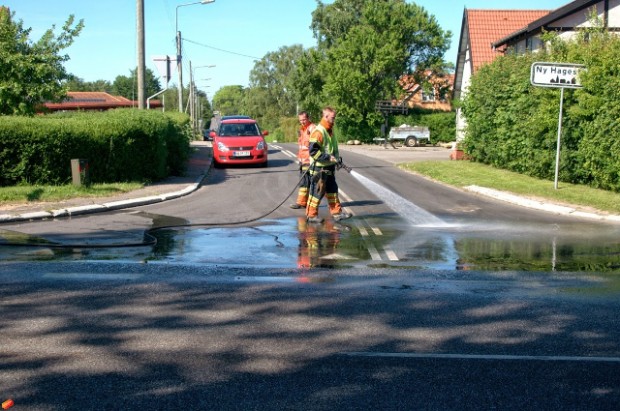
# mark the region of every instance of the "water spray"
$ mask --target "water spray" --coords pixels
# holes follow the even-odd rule
[[[381,185],[367,178],[355,171],[352,170],[348,172],[361,183],[379,196],[384,202],[388,206],[397,213],[402,216],[412,224],[416,226],[435,227],[446,227],[450,225],[423,209]]]

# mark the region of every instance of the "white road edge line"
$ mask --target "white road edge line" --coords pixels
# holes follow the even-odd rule
[[[365,241],[368,250],[370,254],[373,261],[381,261],[382,258],[376,247],[369,242]],[[355,220],[355,224],[357,227],[362,237],[363,238],[368,237],[368,232],[363,226],[361,222]],[[351,202],[352,200],[347,194],[340,190],[339,191],[339,196],[346,200],[347,202]],[[346,208],[354,217],[355,215],[353,210]]]
[[[340,198],[341,196],[345,201],[350,202],[352,202],[351,196],[350,198],[344,191],[340,190],[339,191],[338,193]]]
[[[508,360],[512,361],[516,360],[529,361],[558,361],[581,362],[620,362],[620,357],[599,357],[569,356],[545,356],[523,355],[497,355],[453,354],[432,354],[410,353],[405,353],[371,352],[344,352],[339,354],[354,357],[377,357],[400,358],[442,359],[486,360]]]

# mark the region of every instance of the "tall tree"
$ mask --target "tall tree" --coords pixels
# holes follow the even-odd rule
[[[244,114],[248,114],[244,107],[244,99],[245,89],[240,85],[232,85],[228,86],[224,86],[217,91],[213,97],[213,110],[219,111],[222,116],[227,115]]]
[[[314,115],[320,117],[321,109],[325,104],[322,91],[325,85],[325,81],[322,71],[323,62],[325,61],[325,55],[316,48],[306,49],[296,62],[296,69],[292,74],[291,78],[293,86],[293,91],[300,110],[304,110]]]
[[[112,85],[109,81],[103,80],[98,80],[93,82],[89,82],[82,79],[74,75],[70,74],[64,84],[68,92],[69,91],[87,91],[112,92]]]
[[[207,95],[204,91],[198,89],[196,93],[197,97],[197,106],[198,110],[197,115],[198,119],[203,122],[202,123],[203,128],[210,128],[210,120],[213,115],[213,111]]]
[[[130,76],[118,75],[112,85],[112,92],[117,95],[133,100],[137,100],[137,69],[135,69],[130,71]],[[147,68],[145,72],[145,80],[146,86],[145,93],[147,98],[162,90],[158,77],[156,77],[152,70]]]
[[[70,14],[57,37],[54,33],[55,26],[47,30],[39,40],[35,42],[30,41],[31,29],[24,29],[22,20],[14,21],[13,16],[7,8],[0,6],[0,114],[33,114],[37,106],[46,101],[59,101],[66,96],[66,90],[62,82],[68,75],[63,65],[69,59],[69,55],[60,55],[61,51],[70,46],[83,28],[83,20],[74,25],[74,16]]]
[[[297,102],[294,90],[295,86],[292,74],[296,69],[296,63],[304,53],[302,45],[282,46],[278,51],[267,53],[261,60],[257,61],[250,73],[250,88],[246,91],[245,106],[250,114],[272,128],[282,116],[295,116],[297,108]]]
[[[449,31],[444,32],[434,17],[423,8],[415,4],[409,4],[402,0],[336,0],[330,4],[324,4],[319,0],[317,8],[313,13],[312,28],[318,41],[317,50],[304,56],[305,64],[300,65],[299,78],[315,79],[317,71],[325,82],[306,83],[305,87],[312,88],[313,98],[336,106],[340,112],[338,126],[347,135],[364,135],[369,133],[372,126],[379,123],[381,119],[374,107],[376,101],[399,93],[399,79],[405,74],[414,73],[421,68],[435,66],[440,63],[445,52],[448,48],[451,35]],[[309,64],[318,59],[318,64]]]

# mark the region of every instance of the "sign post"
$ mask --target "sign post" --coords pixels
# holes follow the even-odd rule
[[[585,69],[585,66],[580,64],[564,63],[536,62],[531,65],[531,84],[535,86],[561,88],[557,140],[554,188],[558,190],[558,182],[560,155],[560,148],[563,112],[563,100],[565,88],[582,88],[579,79],[579,73]]]

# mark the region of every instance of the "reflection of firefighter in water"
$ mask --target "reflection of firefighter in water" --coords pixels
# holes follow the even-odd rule
[[[323,225],[309,224],[304,216],[298,219],[298,233],[299,243],[297,264],[298,268],[310,268],[320,266],[322,257],[335,253],[340,240],[340,232],[332,220],[327,220]]]

